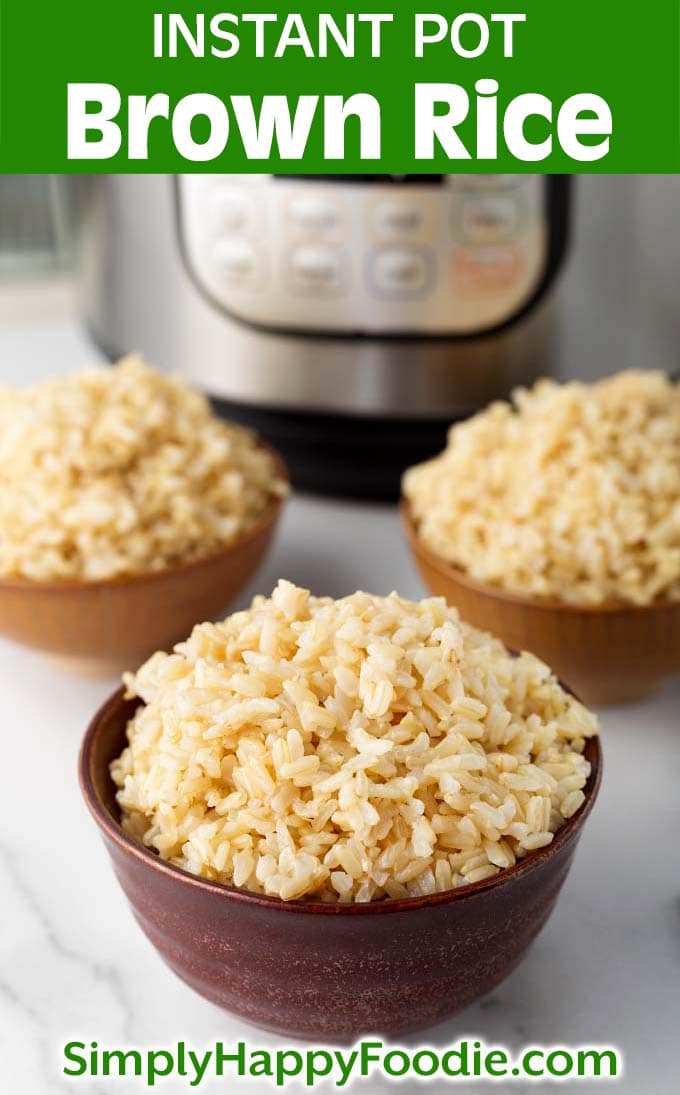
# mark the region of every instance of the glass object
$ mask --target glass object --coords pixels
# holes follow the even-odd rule
[[[72,190],[68,176],[47,174],[43,175],[0,175],[0,273],[40,272],[64,268],[69,264],[72,255],[73,227]]]

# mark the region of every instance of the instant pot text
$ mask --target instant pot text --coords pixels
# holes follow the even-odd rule
[[[245,53],[253,60],[253,86],[257,86],[257,67],[294,56],[311,65],[331,59],[378,61],[391,58],[391,42],[400,15],[389,13],[302,14],[298,13],[150,13],[145,25],[149,52],[155,60],[187,66],[224,61],[224,96],[195,89],[181,96],[162,91],[124,95],[113,82],[69,83],[67,90],[67,141],[69,161],[106,161],[123,151],[130,161],[153,159],[154,144],[170,142],[186,163],[226,162],[233,147],[249,161],[266,161],[275,155],[284,161],[302,161],[312,146],[322,148],[323,161],[341,163],[350,155],[369,162],[381,160],[385,128],[404,123],[390,113],[390,97],[360,88],[349,94],[287,94],[284,86],[279,93],[229,94],[229,61]],[[425,77],[432,51],[448,50],[453,81],[415,81],[412,93],[413,121],[412,148],[414,160],[424,166],[443,155],[451,163],[475,161],[489,165],[508,152],[518,163],[542,163],[558,148],[574,163],[592,163],[608,156],[613,128],[612,110],[602,95],[585,88],[557,102],[539,90],[507,95],[498,76],[501,65],[522,59],[522,37],[529,17],[523,12],[488,13],[463,12],[457,14],[417,13],[409,25],[410,59],[420,62]],[[486,74],[465,83],[466,63],[482,59],[490,65]]]

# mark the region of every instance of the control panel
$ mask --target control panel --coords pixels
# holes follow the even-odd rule
[[[448,336],[482,333],[512,319],[533,296],[545,275],[549,246],[544,177],[536,175],[458,175],[427,177],[318,178],[262,175],[191,175],[178,177],[179,222],[185,255],[197,283],[213,302],[241,321],[266,328],[301,332],[380,335],[414,334]]]

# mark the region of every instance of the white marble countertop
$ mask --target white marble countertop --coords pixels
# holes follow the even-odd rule
[[[0,641],[0,725],[5,748],[0,801],[0,1090],[12,1095],[55,1095],[70,1091],[96,1095],[126,1095],[147,1089],[134,1080],[67,1081],[60,1075],[62,1046],[70,1039],[95,1040],[102,1046],[164,1046],[182,1038],[197,1047],[255,1037],[248,1027],[193,994],[162,963],[133,920],[78,791],[75,758],[87,720],[117,682],[85,680],[67,676],[46,659]],[[605,779],[600,801],[587,827],[557,910],[520,968],[487,999],[418,1041],[442,1043],[469,1036],[516,1049],[528,1043],[613,1044],[621,1048],[627,1070],[615,1089],[627,1095],[672,1095],[678,1084],[677,1046],[680,1002],[680,680],[646,704],[603,712]],[[394,587],[408,597],[423,594],[392,508],[294,499],[288,508],[278,542],[263,571],[241,602],[285,576],[324,594],[341,595],[360,587],[384,594]],[[69,315],[67,291],[19,295],[0,286],[0,380],[19,380],[91,362],[97,356]],[[603,1085],[564,1083],[559,1090],[591,1092]],[[503,1085],[502,1090],[532,1093],[548,1085]],[[171,1080],[158,1086],[163,1093],[190,1090]],[[232,1086],[224,1080],[198,1090],[227,1092]],[[378,1084],[358,1086],[373,1095]],[[273,1091],[263,1084],[246,1090]],[[438,1083],[424,1090],[445,1090]]]

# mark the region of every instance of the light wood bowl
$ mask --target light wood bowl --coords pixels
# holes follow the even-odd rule
[[[193,626],[222,612],[256,573],[272,540],[283,506],[282,499],[273,499],[257,523],[238,540],[204,558],[157,572],[103,581],[62,581],[42,582],[25,579],[0,579],[0,634],[58,659],[67,669],[84,674],[102,676],[134,668],[158,648],[166,650],[189,635]],[[288,480],[287,470],[279,455],[270,449],[277,476]]]
[[[402,499],[401,514],[409,545],[427,587],[460,611],[461,617],[472,625],[495,634],[511,649],[528,651],[540,657],[586,704],[599,705],[632,702],[654,693],[667,678],[680,673],[680,602],[657,603],[647,607],[630,605],[580,606],[510,593],[475,581],[430,550],[421,540],[408,503]]]

